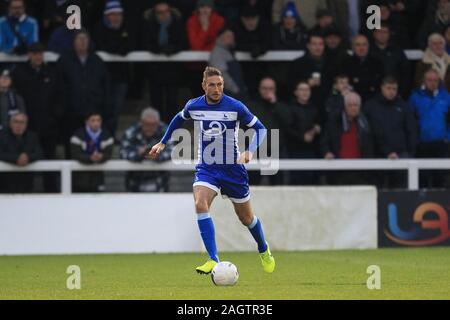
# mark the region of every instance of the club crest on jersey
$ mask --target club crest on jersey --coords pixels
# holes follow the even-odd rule
[[[227,127],[222,123],[218,121],[213,121],[209,123],[209,125],[207,129],[204,128],[204,122],[201,122],[201,128],[202,132],[205,136],[212,137],[220,136],[226,131]]]

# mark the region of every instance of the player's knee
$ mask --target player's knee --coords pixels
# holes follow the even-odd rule
[[[202,199],[196,199],[195,202],[196,212],[199,213],[205,213],[209,212],[209,207],[207,201]]]
[[[251,215],[239,215],[239,219],[241,223],[245,226],[247,226],[251,225],[253,219]]]

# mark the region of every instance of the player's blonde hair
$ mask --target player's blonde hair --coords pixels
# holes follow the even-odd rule
[[[214,76],[218,76],[223,77],[222,72],[218,69],[213,67],[207,66],[204,71],[203,74],[203,82],[205,82],[208,77]]]

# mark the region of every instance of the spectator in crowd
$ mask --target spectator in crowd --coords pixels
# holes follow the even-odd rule
[[[329,28],[323,31],[325,43],[325,53],[328,61],[330,65],[337,66],[341,65],[347,56],[348,47],[344,41],[341,31],[336,28]]]
[[[259,13],[254,7],[245,7],[241,9],[240,22],[235,26],[234,30],[236,41],[236,49],[239,51],[249,52],[252,58],[256,58],[266,53],[270,49],[271,43],[271,35],[272,27],[265,21],[260,18]],[[251,63],[249,64],[243,64],[243,71],[246,83],[251,94],[254,95],[257,90],[258,84],[258,79],[261,79],[264,75],[264,69],[256,63]]]
[[[446,50],[447,54],[450,54],[450,24],[446,29],[444,35],[446,42]]]
[[[411,84],[411,67],[407,58],[403,50],[396,45],[397,41],[391,41],[391,34],[389,25],[382,23],[380,28],[373,30],[373,39],[374,43],[371,47],[371,52],[372,56],[381,61],[384,67],[384,76],[391,76],[399,80],[399,89],[402,97],[407,97],[409,93],[409,89]]]
[[[287,3],[282,15],[282,19],[280,23],[274,26],[274,30],[272,38],[272,49],[279,50],[304,50],[306,45],[308,34],[306,27],[300,19],[298,12],[293,3]]]
[[[58,54],[63,54],[72,50],[73,47],[74,37],[76,33],[76,29],[72,30],[67,28],[65,21],[63,21],[63,16],[61,16],[61,21],[60,25],[55,28],[55,29],[50,32],[48,43],[48,47],[47,45],[49,51],[54,52]]]
[[[154,7],[146,12],[142,44],[144,49],[156,54],[163,54],[169,56],[179,52],[186,48],[186,40],[184,26],[178,10],[170,6],[167,0],[161,0],[156,3]],[[171,119],[179,111],[178,102],[178,92],[177,88],[181,85],[183,77],[183,67],[181,63],[149,63],[147,71],[150,87],[150,96],[152,104],[158,108],[162,113],[165,120]],[[159,71],[164,69],[164,73]]]
[[[344,96],[345,106],[341,111],[331,114],[326,124],[321,140],[321,152],[325,159],[351,159],[374,158],[373,141],[373,136],[367,119],[361,111],[361,98],[357,93],[347,92]],[[367,182],[368,175],[365,175],[360,172],[351,172],[330,174],[330,180],[336,184],[363,184]]]
[[[252,7],[256,9],[258,11],[261,18],[266,21],[271,21],[272,13],[272,6],[273,0],[240,0],[242,1],[238,1],[240,5],[240,9],[247,7]],[[230,0],[216,0],[219,1],[226,2]]]
[[[308,83],[303,81],[298,83],[294,92],[295,99],[290,103],[290,121],[287,130],[287,152],[289,158],[300,159],[313,159],[318,157],[318,138],[322,130],[319,119],[319,108],[311,102],[311,88]],[[290,184],[295,185],[309,185],[316,184],[316,175],[312,172],[290,172]]]
[[[111,114],[110,99],[110,81],[106,66],[99,56],[92,51],[90,45],[90,37],[86,30],[82,30],[77,32],[74,40],[73,49],[60,57],[57,63],[59,81],[62,88],[61,98],[63,99],[64,113],[62,133],[64,141],[66,145],[66,157],[70,158],[69,140],[75,130],[82,126],[87,115],[95,111],[100,113],[107,128],[110,128],[113,121]]]
[[[234,97],[240,100],[248,100],[248,92],[244,81],[242,69],[240,63],[236,59],[234,55],[235,42],[234,33],[230,28],[224,28],[219,32],[216,44],[210,55],[209,65],[222,71],[222,73],[224,80],[224,91],[226,94],[230,94]]]
[[[86,12],[84,4],[86,2],[83,0],[70,0],[72,1],[64,0],[41,0],[41,4],[43,12],[43,18],[41,22],[41,43],[47,43],[54,31],[58,29],[61,35],[61,29],[65,29],[66,31],[70,31],[66,26],[67,8],[71,5],[76,5],[81,8],[81,12]],[[67,43],[66,49],[70,49],[72,41]],[[82,17],[84,23],[84,14]],[[70,34],[73,35],[73,32]],[[64,28],[60,27],[64,26]]]
[[[4,130],[0,131],[0,161],[4,161],[22,167],[24,167],[35,161],[41,159],[42,155],[38,137],[27,128],[28,118],[24,113],[20,112],[13,115],[9,121],[9,127]],[[33,183],[34,177],[32,173],[25,173],[0,173],[0,192],[13,193],[27,193],[33,191]]]
[[[9,54],[27,54],[27,47],[32,44],[39,41],[39,33],[37,21],[32,17],[26,15],[25,11],[26,9],[24,0],[11,0],[8,9],[8,15],[0,18],[0,51]]]
[[[120,155],[121,159],[125,159],[133,162],[154,161],[161,162],[170,160],[173,146],[170,142],[156,160],[150,160],[147,156],[149,147],[159,142],[162,138],[167,128],[166,124],[160,120],[160,113],[155,109],[150,107],[143,110],[141,114],[140,121],[126,130],[121,141]],[[164,192],[168,191],[168,183],[169,175],[165,172],[148,172],[128,172],[126,178],[126,189],[130,192]]]
[[[358,35],[365,24],[365,17],[367,5],[368,0],[328,0],[326,1],[328,9],[333,13],[334,20],[338,28],[342,33],[345,41],[350,43],[354,36]]]
[[[417,154],[418,158],[449,158],[450,125],[449,121],[450,111],[450,95],[446,89],[440,85],[441,80],[437,71],[432,68],[425,73],[422,87],[414,91],[410,98],[410,104],[414,111],[418,120],[419,126],[419,142]],[[438,171],[433,171],[431,174],[426,172],[421,172],[421,187],[444,187],[446,172]]]
[[[445,45],[445,39],[441,34],[434,33],[429,36],[428,42],[428,46],[421,60],[417,62],[416,68],[415,83],[416,87],[420,87],[422,85],[422,81],[424,77],[425,72],[431,68],[437,71],[443,84],[447,90],[450,90],[450,70],[449,66],[450,62],[450,55],[446,52]]]
[[[334,114],[341,114],[344,109],[345,105],[344,97],[349,93],[354,91],[349,82],[350,81],[348,76],[344,74],[339,74],[334,78],[334,82],[332,90],[330,96],[326,99],[325,105],[326,119],[328,119]]]
[[[364,102],[373,97],[378,89],[383,76],[383,66],[381,62],[369,54],[369,43],[367,37],[363,35],[353,37],[352,46],[353,55],[347,57],[344,61],[340,72],[349,75],[352,87],[362,98]]]
[[[431,34],[436,33],[444,33],[445,30],[450,23],[450,2],[447,0],[438,0],[436,6],[432,10],[428,12],[422,26],[419,31],[417,37],[417,43],[420,48],[425,48],[427,44],[427,40]],[[428,44],[429,45],[429,40]]]
[[[102,117],[100,113],[96,112],[92,112],[87,115],[85,121],[85,126],[76,130],[72,136],[70,141],[71,145],[71,152],[73,159],[85,164],[98,164],[103,163],[111,158],[112,150],[114,143],[114,139],[107,130],[102,129]],[[100,192],[105,191],[104,178],[103,172],[77,172],[73,174],[73,183],[75,192]]]
[[[287,146],[281,141],[286,141],[286,130],[287,126],[290,122],[290,115],[288,106],[279,100],[277,94],[277,85],[273,78],[266,76],[260,80],[257,98],[249,103],[249,108],[254,115],[264,124],[269,132],[274,129],[279,130],[279,153],[280,157],[284,157],[286,153],[285,147]],[[256,172],[249,172],[249,176],[252,182],[258,185],[261,181],[261,175]],[[272,186],[281,183],[281,174],[268,177]],[[267,137],[267,150],[268,154],[272,154],[271,145],[272,142],[270,134]]]
[[[195,10],[197,5],[197,0],[173,0],[169,1],[173,4],[171,5],[179,11],[184,24],[184,26],[187,21],[187,20]],[[144,0],[142,1],[146,1],[148,0]]]
[[[216,38],[218,33],[224,26],[225,21],[224,18],[214,11],[214,0],[197,0],[197,10],[192,14],[187,23],[188,37],[191,50],[200,51],[211,51],[215,44]]]
[[[102,21],[97,24],[93,33],[93,41],[97,50],[120,55],[125,55],[134,50],[136,46],[136,40],[133,35],[128,29],[123,14],[123,8],[120,1],[114,0],[110,0],[105,3],[104,14]],[[107,64],[108,71],[111,78],[111,112],[112,120],[110,129],[110,133],[114,136],[118,125],[117,121],[125,101],[128,89],[128,84],[130,80],[129,67],[128,63],[118,63],[116,62]]]
[[[252,57],[255,58],[265,53],[270,49],[271,43],[271,33],[270,26],[260,18],[259,13],[255,8],[251,7],[242,8],[240,22],[236,28],[235,31],[237,46],[237,50],[249,52]]]
[[[196,51],[211,51],[214,47],[218,33],[224,26],[225,22],[224,18],[217,13],[214,9],[214,0],[197,0],[197,9],[189,18],[186,26],[189,44],[189,49]],[[203,71],[205,68],[206,64],[201,62],[196,63],[195,62],[186,64],[187,74],[187,83],[193,96],[198,96],[203,94],[199,85],[198,85],[202,80]]]
[[[305,56],[293,61],[289,78],[289,83],[294,84],[303,81],[308,83],[312,90],[312,103],[321,109],[320,113],[322,117],[324,113],[323,106],[326,98],[331,90],[332,82],[335,72],[335,67],[328,62],[325,53],[325,46],[323,36],[316,34],[310,34],[307,45],[307,51]]]
[[[409,49],[411,45],[409,34],[407,27],[407,22],[404,16],[397,11],[395,15],[392,12],[391,6],[388,0],[378,2],[378,6],[380,7],[380,11],[381,23],[387,26],[390,31],[390,37],[392,41],[395,45],[401,49]]]
[[[368,119],[374,135],[376,155],[382,158],[386,158],[394,160],[401,158],[411,158],[415,156],[417,141],[417,124],[410,106],[398,94],[398,84],[397,80],[391,77],[387,77],[382,81],[381,90],[381,94],[379,94],[367,102],[363,110]],[[384,175],[385,179],[383,185],[391,187],[401,187],[404,180],[398,175],[393,174]]]
[[[61,119],[61,102],[59,96],[58,85],[55,72],[54,67],[45,63],[44,58],[45,47],[39,43],[35,43],[28,48],[28,63],[20,64],[14,69],[12,74],[17,91],[23,98],[27,107],[27,112],[29,119],[29,128],[38,135],[40,145],[42,149],[44,159],[56,159],[56,147],[58,143],[59,132],[58,125]],[[58,173],[44,173],[44,190],[47,192],[58,192]]]
[[[15,114],[20,113],[25,113],[26,109],[24,99],[19,95],[16,92],[13,88],[11,74],[9,69],[4,69],[0,75],[0,130],[7,128],[9,124],[10,117]]]
[[[316,24],[315,16],[318,9],[326,9],[326,0],[274,0],[272,7],[272,24],[276,24],[280,22],[283,10],[288,2],[294,3],[298,13],[300,14],[301,19],[308,29],[312,28]]]
[[[315,25],[310,31],[310,33],[319,34],[323,36],[325,36],[325,31],[331,28],[336,28],[336,24],[334,22],[334,18],[332,12],[327,9],[319,9],[316,13],[316,19],[317,23]]]

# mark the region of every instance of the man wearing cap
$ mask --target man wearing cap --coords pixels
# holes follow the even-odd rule
[[[12,87],[12,80],[11,75],[9,69],[4,69],[0,74],[0,130],[5,129],[8,127],[10,119],[12,116],[18,113],[25,113],[25,106],[24,99],[19,95],[15,91]]]
[[[25,13],[25,4],[24,0],[13,0],[9,2],[8,15],[0,18],[0,51],[9,54],[26,54],[27,46],[38,41],[39,40],[38,31],[38,24],[36,20]]]
[[[56,146],[58,142],[58,126],[61,119],[61,103],[57,89],[57,84],[55,71],[53,67],[45,63],[44,58],[45,47],[39,43],[35,43],[28,47],[28,59],[27,63],[20,64],[13,70],[12,75],[17,92],[24,98],[29,119],[29,128],[37,134],[42,148],[44,159],[56,159]],[[44,189],[48,192],[57,192],[57,174],[53,173],[44,174]]]

